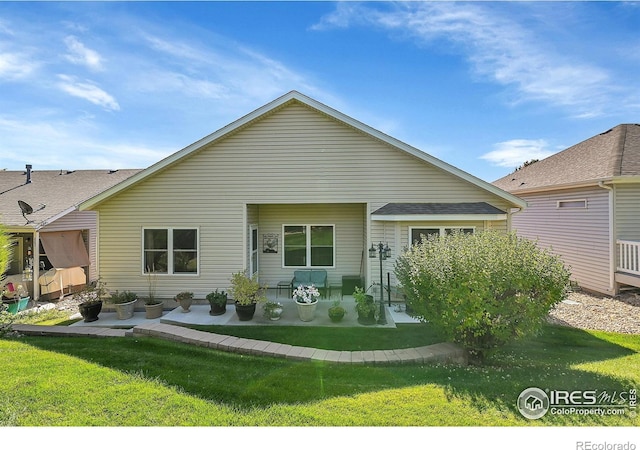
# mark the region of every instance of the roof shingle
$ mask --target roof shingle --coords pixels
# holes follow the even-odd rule
[[[522,191],[555,186],[594,182],[621,176],[635,176],[640,175],[640,124],[621,124],[607,131],[566,149],[547,158],[527,166],[493,182],[495,186],[512,193]]]

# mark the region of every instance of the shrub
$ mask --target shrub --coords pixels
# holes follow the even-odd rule
[[[479,362],[491,351],[514,339],[533,334],[539,330],[551,308],[565,297],[569,284],[569,272],[558,257],[537,247],[536,243],[513,234],[494,231],[486,231],[468,235],[457,233],[440,237],[434,236],[411,248],[398,258],[394,270],[407,298],[407,304],[413,308],[416,317],[429,323],[448,339],[465,347],[473,361]]]

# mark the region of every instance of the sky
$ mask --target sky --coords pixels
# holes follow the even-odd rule
[[[506,175],[526,161],[543,158],[623,123],[640,123],[640,2],[390,2],[59,2],[4,2],[0,2],[0,169],[21,170],[29,163],[36,170],[122,169],[147,167],[290,91],[298,91],[488,182]]]

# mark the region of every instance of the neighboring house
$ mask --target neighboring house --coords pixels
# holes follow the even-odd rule
[[[77,204],[128,178],[140,170],[78,170],[32,171],[32,165],[27,165],[25,171],[0,171],[0,222],[11,236],[12,246],[12,258],[9,268],[5,274],[6,282],[23,285],[33,299],[44,299],[61,295],[69,286],[78,284],[81,278],[95,281],[97,274],[96,265],[97,233],[96,213],[91,211],[77,211]],[[45,295],[41,296],[41,288]],[[44,283],[41,287],[40,280]]]
[[[329,284],[340,284],[343,276],[361,276],[368,287],[380,277],[379,260],[368,260],[370,244],[388,243],[393,256],[384,262],[384,272],[392,274],[395,258],[421,230],[444,232],[452,228],[509,230],[511,210],[525,207],[524,201],[297,92],[290,92],[137,174],[80,205],[80,210],[99,212],[99,274],[111,289],[131,290],[143,296],[148,292],[149,272],[154,271],[158,297],[169,298],[186,289],[199,298],[216,289],[228,289],[231,273],[246,270],[271,288],[292,279],[295,269],[326,269]]]
[[[622,124],[545,159],[526,166],[492,183],[527,201],[527,210],[513,216],[513,226],[521,236],[538,240],[540,246],[547,248],[560,255],[571,270],[573,279],[584,289],[615,296],[623,285],[640,287],[640,124]]]

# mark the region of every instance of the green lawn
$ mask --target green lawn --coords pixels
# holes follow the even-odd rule
[[[536,421],[527,420],[516,410],[516,398],[527,387],[574,390],[594,389],[619,392],[640,386],[640,336],[595,332],[548,326],[542,336],[515,344],[496,355],[483,367],[410,366],[353,366],[293,361],[233,354],[150,338],[73,338],[25,337],[18,339],[0,339],[0,363],[3,381],[0,385],[0,425],[41,426],[151,426],[197,425],[202,426],[478,426],[638,426],[640,420],[628,416],[607,416],[548,415]],[[300,346],[315,342],[326,348],[343,349],[367,348],[374,338],[367,334],[345,334],[335,339],[330,336],[335,329],[311,329],[303,331],[298,326],[296,334],[289,332],[289,342]],[[421,325],[407,325],[384,337],[395,345],[414,342],[417,346],[432,340],[434,336],[420,336]],[[235,333],[250,333],[253,338],[285,339],[271,334],[274,327],[243,327],[247,331],[231,330]]]

